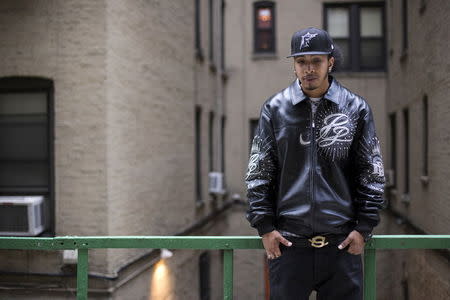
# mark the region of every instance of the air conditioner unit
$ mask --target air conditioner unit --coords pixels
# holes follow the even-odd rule
[[[219,172],[210,172],[209,175],[209,192],[215,194],[225,194],[224,178],[223,173]]]
[[[0,196],[0,235],[13,236],[36,236],[45,230],[44,214],[44,196]]]
[[[385,186],[386,188],[393,187],[395,184],[395,171],[392,169],[387,169],[385,173],[385,177],[386,181]]]

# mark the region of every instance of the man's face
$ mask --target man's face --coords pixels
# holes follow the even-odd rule
[[[294,57],[294,66],[295,72],[297,77],[301,83],[302,88],[306,93],[311,92],[316,90],[325,92],[328,87],[328,69],[332,66],[334,62],[334,58],[332,57],[328,60],[328,55],[324,54],[325,55],[306,55],[298,56]]]

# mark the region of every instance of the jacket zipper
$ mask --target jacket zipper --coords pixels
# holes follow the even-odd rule
[[[314,182],[316,166],[316,142],[315,129],[316,131],[315,124],[315,116],[319,111],[320,108],[324,100],[323,98],[322,98],[316,108],[315,114],[313,114],[312,106],[310,111],[311,115],[311,170],[310,168],[311,176],[311,201],[312,199],[311,208],[311,222],[312,230],[314,235],[316,234],[315,229],[315,222],[314,224],[315,218],[315,208],[316,202],[315,204]]]
[[[313,111],[312,106],[310,106],[311,122],[311,156],[310,154],[311,160],[311,166],[310,170],[311,176],[311,185],[310,189],[311,197],[311,222],[313,236],[315,234],[314,217],[314,209],[315,205],[314,192],[314,179],[315,161],[314,157],[315,153],[315,124]]]

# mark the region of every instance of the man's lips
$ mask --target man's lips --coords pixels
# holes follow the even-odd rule
[[[312,81],[317,79],[319,77],[313,76],[308,76],[303,78],[305,79],[303,80],[308,81]]]

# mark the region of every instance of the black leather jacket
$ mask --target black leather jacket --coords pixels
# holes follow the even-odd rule
[[[329,76],[330,86],[320,103],[313,119],[309,98],[302,92],[297,79],[288,87],[270,98],[263,105],[256,134],[253,140],[246,180],[249,206],[246,216],[251,225],[262,235],[275,229],[306,236],[331,233],[338,234],[347,234],[355,229],[366,236],[379,222],[379,210],[384,206],[384,175],[382,157],[371,110],[366,101],[339,84],[334,78]]]

